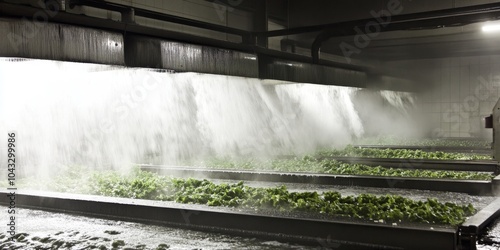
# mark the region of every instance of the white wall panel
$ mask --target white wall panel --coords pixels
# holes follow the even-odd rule
[[[401,67],[405,70],[413,71],[425,76],[426,81],[430,81],[429,88],[424,90],[421,94],[419,103],[420,109],[427,118],[432,131],[440,131],[441,135],[456,137],[474,137],[479,136],[491,138],[491,130],[484,128],[482,119],[490,114],[496,102],[500,97],[500,55],[460,57],[451,58],[416,60],[390,63],[386,66],[395,67]]]

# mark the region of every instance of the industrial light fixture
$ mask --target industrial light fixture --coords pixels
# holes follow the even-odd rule
[[[486,23],[486,24],[482,26],[482,31],[485,32],[500,32],[500,23],[496,22],[498,23]]]

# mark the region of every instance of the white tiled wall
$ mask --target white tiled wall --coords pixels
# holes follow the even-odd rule
[[[485,129],[483,118],[489,115],[500,96],[500,54],[490,56],[460,57],[434,60],[422,60],[406,62],[406,66],[419,74],[425,74],[428,84],[420,95],[418,102],[421,111],[427,119],[430,128],[434,136],[455,137],[480,137],[491,138],[492,129]]]

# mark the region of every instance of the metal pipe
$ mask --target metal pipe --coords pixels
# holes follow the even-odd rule
[[[323,43],[333,37],[355,35],[364,30],[365,26],[369,23],[374,23],[379,24],[379,32],[384,32],[402,30],[406,30],[425,29],[458,26],[489,20],[495,20],[500,18],[500,4],[488,4],[488,8],[480,8],[476,11],[471,10],[470,7],[458,8],[463,10],[459,11],[447,10],[395,16],[389,21],[385,22],[381,22],[375,18],[349,22],[352,26],[345,26],[345,23],[336,25],[329,28],[318,34],[311,46],[311,55],[314,62],[318,62],[320,58],[320,50]]]
[[[500,11],[500,3],[492,3],[490,4],[477,5],[471,6],[439,10],[394,16],[391,17],[390,24],[412,20],[417,21],[424,21],[430,18],[438,18],[451,17],[490,12],[496,12]],[[325,24],[309,26],[262,32],[256,32],[255,35],[269,37],[293,35],[307,33],[323,31],[329,29],[351,29],[357,26],[364,25],[371,21],[378,21],[374,18],[358,20]]]

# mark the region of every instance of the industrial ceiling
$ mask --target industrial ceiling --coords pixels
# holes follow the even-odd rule
[[[436,1],[428,0],[360,0],[356,1],[342,0],[333,1],[323,0],[306,1],[292,0],[181,0],[158,2],[153,1],[95,0],[45,0],[45,7],[50,9],[57,4],[66,11],[53,17],[51,21],[62,23],[73,24],[122,32],[124,34],[131,33],[232,50],[259,55],[259,68],[266,68],[261,64],[276,65],[285,60],[312,65],[316,64],[329,67],[365,72],[369,76],[374,72],[390,75],[381,65],[388,62],[429,58],[457,57],[498,54],[500,46],[496,41],[500,36],[496,33],[486,33],[481,30],[485,22],[493,23],[500,18],[500,1],[475,0],[471,1],[459,0]],[[5,3],[0,11],[1,16],[32,16],[37,10],[16,8],[21,5],[39,8],[40,2],[31,0],[0,0],[0,3]],[[188,4],[205,5],[212,14],[202,13],[192,16],[189,9],[184,9]],[[240,13],[235,22],[229,19],[229,12],[234,10]],[[201,17],[218,14],[224,13],[220,20]],[[326,77],[325,69],[313,71]],[[288,69],[283,69],[286,74],[296,74]],[[260,74],[261,78],[271,77],[268,74]],[[325,84],[326,79],[318,83]],[[164,23],[173,24],[165,27]],[[285,65],[293,65],[285,61]]]

